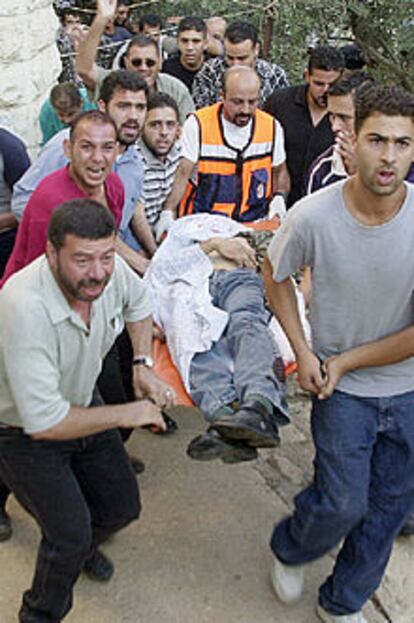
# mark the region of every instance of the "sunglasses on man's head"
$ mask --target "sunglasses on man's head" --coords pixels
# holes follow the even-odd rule
[[[135,59],[130,59],[130,63],[135,67],[140,67],[145,64],[146,66],[150,68],[155,66],[157,62],[153,59],[148,59],[134,58]]]

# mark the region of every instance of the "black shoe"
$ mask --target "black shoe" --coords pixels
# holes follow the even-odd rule
[[[267,448],[276,447],[280,444],[280,440],[276,426],[272,422],[268,411],[262,403],[256,400],[249,400],[242,404],[241,408],[233,414],[225,416],[214,421],[211,425],[209,429],[218,432],[222,437],[228,441],[243,441],[250,446],[254,448]]]
[[[6,541],[10,539],[12,535],[12,528],[10,518],[4,508],[0,508],[0,542]]]
[[[196,437],[191,441],[187,449],[187,454],[193,459],[203,461],[213,460],[219,458],[225,463],[234,463],[257,459],[257,450],[248,446],[242,442],[238,442],[228,441],[222,438],[216,431],[212,430]]]
[[[399,536],[409,536],[414,535],[414,513],[413,512],[408,518],[406,522],[403,526],[400,531]]]
[[[87,575],[89,579],[100,582],[108,582],[112,577],[114,570],[114,564],[104,555],[102,551],[95,549],[88,559],[84,562],[83,572]]]
[[[145,464],[138,458],[134,456],[128,455],[132,468],[135,473],[136,474],[140,474],[144,472],[145,470]]]

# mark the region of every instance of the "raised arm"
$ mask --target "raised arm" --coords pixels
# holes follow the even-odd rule
[[[76,70],[89,90],[94,92],[97,81],[97,67],[95,61],[100,40],[108,21],[115,15],[116,10],[117,0],[97,0],[97,12],[95,17],[84,40],[80,43],[76,60]]]

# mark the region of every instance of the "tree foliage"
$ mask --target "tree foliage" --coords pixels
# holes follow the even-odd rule
[[[414,0],[261,0],[196,0],[159,0],[130,0],[136,5],[138,13],[159,12],[163,18],[196,14],[204,18],[219,14],[229,20],[244,19],[254,22],[263,36],[271,25],[272,35],[269,59],[279,63],[286,68],[292,82],[300,82],[307,57],[308,48],[315,44],[328,42],[339,45],[355,41],[360,45],[368,62],[368,69],[379,79],[387,83],[399,83],[414,92]]]

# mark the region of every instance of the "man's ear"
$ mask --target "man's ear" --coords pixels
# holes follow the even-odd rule
[[[57,252],[50,240],[47,240],[46,245],[46,254],[50,265],[53,270],[56,267],[57,261]]]
[[[225,97],[225,94],[223,89],[220,89],[219,96],[219,101],[223,102]]]
[[[309,78],[310,74],[308,69],[306,69],[308,68],[304,69],[303,76],[304,76],[304,80],[309,83]]]
[[[100,98],[97,102],[98,106],[98,109],[102,112],[106,113],[106,103],[101,99]]]
[[[255,58],[257,59],[259,55],[260,51],[260,44],[258,43],[256,43],[254,52],[255,54]]]
[[[65,139],[63,142],[64,155],[69,159],[67,160],[71,160],[72,150],[72,145],[70,139]]]

